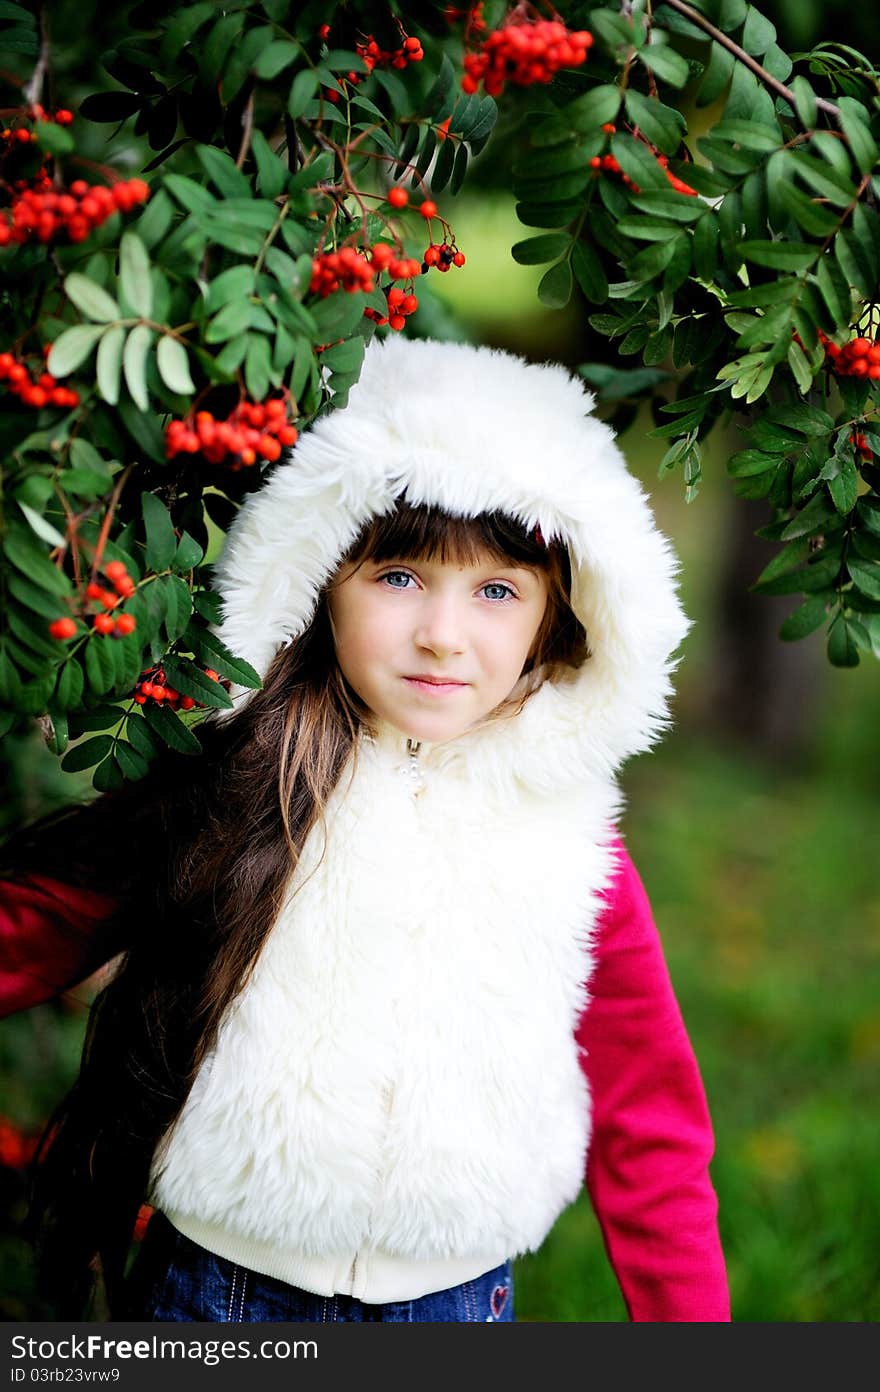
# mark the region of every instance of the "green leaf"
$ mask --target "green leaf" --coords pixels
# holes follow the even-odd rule
[[[262,685],[262,680],[254,668],[244,660],[232,654],[216,635],[192,623],[185,633],[184,638],[198,658],[216,670],[220,675],[248,688],[259,689]]]
[[[793,162],[792,167],[801,178],[823,197],[839,208],[847,208],[855,198],[857,192],[849,179],[841,175],[824,162],[804,153],[798,153]]]
[[[204,549],[184,530],[181,535],[172,564],[175,570],[185,572],[200,564],[204,555]]]
[[[607,297],[608,289],[607,278],[601,263],[593,248],[586,242],[580,241],[574,244],[572,252],[572,269],[580,287],[587,299],[595,303],[604,303]]]
[[[816,270],[818,286],[829,312],[829,326],[835,328],[849,323],[852,311],[852,302],[848,283],[836,261],[826,254],[819,260]]]
[[[144,717],[150,730],[167,746],[179,753],[197,755],[202,752],[202,747],[196,736],[180,718],[167,705],[157,706],[152,703],[148,703],[142,708]]]
[[[685,59],[669,47],[655,42],[639,50],[639,59],[664,82],[677,88],[684,86],[690,75],[690,69]]]
[[[318,75],[313,69],[309,68],[297,73],[292,82],[288,100],[288,114],[293,119],[299,118],[318,88]]]
[[[544,235],[530,238],[515,244],[510,251],[514,260],[523,265],[534,265],[556,260],[566,252],[571,244],[571,236],[566,233],[551,233]]]
[[[740,243],[739,250],[746,259],[758,265],[778,270],[804,271],[817,259],[819,248],[795,241],[745,241]]]
[[[10,521],[3,539],[3,551],[12,565],[34,584],[51,593],[65,598],[72,594],[72,585],[67,575],[50,561],[43,546],[38,544],[29,530]]]
[[[741,41],[742,46],[750,56],[762,56],[776,40],[776,30],[773,24],[752,5],[748,5]]]
[[[573,286],[572,268],[569,260],[565,259],[550,268],[543,276],[538,287],[538,296],[542,303],[551,308],[562,308],[567,305],[571,297]]]
[[[798,224],[799,228],[808,233],[823,238],[834,233],[838,225],[838,219],[835,215],[819,205],[798,189],[783,179],[776,184],[776,191],[779,202],[787,214]]]
[[[779,456],[769,455],[753,448],[737,452],[727,461],[727,473],[733,477],[750,477],[773,471],[779,463]]]
[[[728,49],[717,42],[712,42],[710,57],[697,98],[697,106],[702,107],[712,105],[724,92],[730,83],[736,61],[734,56]]]
[[[221,273],[208,287],[205,304],[208,313],[213,314],[224,305],[235,300],[242,299],[253,293],[255,282],[255,273],[252,265],[238,264]]]
[[[853,667],[859,664],[858,646],[850,623],[840,615],[832,624],[829,634],[827,646],[827,655],[832,665],[840,667]]]
[[[147,412],[149,408],[149,401],[147,387],[147,358],[153,339],[153,330],[144,324],[139,324],[128,333],[123,352],[123,368],[126,384],[133,401],[140,411]]]
[[[657,99],[650,99],[629,87],[625,94],[625,104],[627,112],[632,122],[653,145],[666,154],[674,154],[687,127],[682,115],[675,109],[664,105]]]
[[[815,127],[817,116],[817,108],[816,95],[807,79],[801,75],[797,75],[792,79],[790,86],[795,98],[795,104],[798,117],[805,130],[809,130]]]
[[[876,562],[860,561],[850,555],[846,563],[849,574],[862,593],[876,600],[880,600],[880,566]]]
[[[59,671],[53,700],[63,710],[69,710],[78,706],[81,702],[84,688],[84,676],[83,669],[76,660],[72,658],[63,663]]]
[[[247,389],[253,399],[259,401],[264,398],[269,389],[272,370],[271,365],[271,347],[268,339],[261,334],[250,334],[245,360],[245,381]]]
[[[41,514],[19,499],[18,505],[34,533],[44,541],[49,543],[52,547],[59,546],[66,546],[67,542],[65,537],[45,518]]]
[[[619,132],[611,137],[611,149],[624,173],[636,183],[641,191],[653,189],[669,191],[669,184],[664,172],[655,159],[648,151],[643,143],[626,134]]]
[[[157,364],[160,375],[168,388],[173,392],[186,395],[192,394],[196,391],[190,372],[186,349],[181,342],[168,334],[160,336],[157,351]]]
[[[779,638],[784,641],[793,641],[801,639],[824,624],[828,617],[826,599],[814,595],[799,606],[783,623],[779,630]]]
[[[177,549],[177,541],[170,515],[162,502],[151,492],[143,492],[141,502],[146,534],[146,548],[145,559],[148,569],[157,572],[168,569],[171,565]]]
[[[842,516],[847,516],[854,508],[858,494],[859,475],[853,460],[846,456],[840,456],[840,471],[836,478],[828,479],[828,489],[837,512]]]
[[[106,792],[117,791],[123,787],[125,780],[121,769],[115,757],[111,755],[102,761],[95,770],[92,780],[92,784],[98,792]]]
[[[57,378],[66,377],[83,363],[90,355],[95,345],[104,331],[103,326],[85,325],[77,325],[66,330],[54,341],[47,363],[47,370]]]
[[[159,745],[146,723],[142,715],[130,713],[126,722],[125,732],[133,747],[147,760],[152,760],[159,751]]]
[[[115,756],[124,775],[129,780],[136,781],[144,777],[149,772],[149,762],[129,744],[120,739],[116,742]]]
[[[563,114],[574,131],[591,133],[603,124],[614,122],[617,117],[621,102],[622,94],[620,88],[615,84],[606,84],[594,88],[576,99],[563,108]]]
[[[117,405],[119,398],[119,394],[123,347],[125,339],[125,328],[116,323],[104,331],[99,343],[96,361],[96,373],[98,387],[104,400],[111,405]]]
[[[869,114],[861,103],[850,97],[841,97],[838,102],[842,127],[858,169],[863,173],[870,173],[878,161],[878,147],[868,126]]]
[[[165,175],[164,182],[165,187],[186,210],[200,217],[205,213],[217,207],[217,201],[207,188],[184,176],[171,173]]]
[[[286,182],[288,172],[285,164],[271,148],[262,131],[254,130],[252,136],[252,147],[257,165],[258,175],[257,186],[262,198],[273,199],[280,194]]]
[[[122,293],[135,313],[145,318],[150,318],[153,308],[153,291],[150,273],[150,260],[145,246],[134,231],[125,231],[121,238],[119,256],[120,265],[119,278]]]
[[[774,129],[754,124],[744,120],[725,120],[712,127],[712,138],[728,141],[739,145],[744,148],[764,153],[779,148],[783,140],[782,134],[778,127]]]
[[[672,260],[676,249],[676,239],[671,239],[665,242],[652,244],[641,251],[628,263],[627,270],[632,279],[639,282],[649,281],[662,272]]]
[[[229,154],[212,145],[198,144],[194,147],[196,155],[205,172],[224,198],[250,199],[252,195],[250,183]]]
[[[120,309],[116,301],[103,289],[87,276],[77,272],[71,272],[64,279],[64,290],[71,302],[88,318],[103,323],[118,319],[120,315]]]
[[[299,59],[301,50],[299,46],[287,40],[277,40],[268,44],[259,55],[254,65],[254,71],[257,77],[266,80],[273,79]]]
[[[113,746],[113,737],[108,734],[102,734],[94,737],[72,747],[61,761],[61,767],[67,772],[76,772],[84,770],[97,764],[109,754]]]
[[[802,394],[808,393],[812,386],[813,375],[804,351],[799,344],[793,341],[788,347],[787,354],[787,359],[798,388]]]
[[[225,689],[220,683],[206,676],[194,662],[168,657],[165,661],[165,669],[171,685],[185,695],[191,696],[205,705],[218,709],[231,709],[233,703]]]

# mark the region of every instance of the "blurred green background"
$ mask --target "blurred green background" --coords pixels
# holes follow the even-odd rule
[[[716,432],[708,447],[701,494],[688,506],[679,475],[656,478],[663,443],[646,437],[652,422],[644,407],[620,441],[681,561],[682,599],[695,626],[683,645],[676,679],[675,726],[659,748],[625,767],[623,834],[649,893],[680,1002],[701,1067],[717,1134],[713,1173],[736,1321],[872,1321],[880,1317],[880,1137],[876,1083],[880,1054],[880,895],[874,868],[877,767],[880,754],[880,669],[874,661],[846,671],[828,667],[821,631],[794,645],[779,642],[776,630],[799,600],[747,594],[773,549],[752,534],[769,519],[763,504],[738,500],[725,473],[725,458],[740,446],[738,417]],[[425,304],[413,324],[424,334],[460,336],[575,365],[596,356],[582,302],[558,313],[541,308],[534,291],[542,269],[517,266],[508,255],[511,243],[529,234],[516,220],[504,170],[491,144],[465,193],[441,204],[468,259],[465,270],[433,279],[437,303]],[[34,1296],[31,1253],[18,1228],[24,1213],[23,1148],[74,1077],[92,986],[4,1023],[0,1035],[0,1267],[0,1318],[51,1317]],[[540,1252],[518,1260],[515,1270],[517,1318],[538,1321],[621,1321],[626,1314],[585,1194],[559,1220]],[[88,775],[63,775],[35,729],[27,739],[8,738],[2,752],[5,827],[88,791]],[[760,6],[773,17],[788,50],[839,37],[876,55],[877,20],[869,10],[844,16],[843,5],[789,3]]]

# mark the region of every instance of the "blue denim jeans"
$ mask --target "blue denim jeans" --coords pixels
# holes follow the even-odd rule
[[[458,1286],[410,1300],[372,1305],[342,1294],[320,1296],[250,1270],[213,1254],[178,1232],[159,1212],[150,1222],[128,1281],[129,1297],[127,1317],[134,1320],[223,1323],[228,1322],[514,1322],[512,1273],[510,1262]]]

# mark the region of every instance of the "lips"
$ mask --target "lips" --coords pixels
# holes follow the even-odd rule
[[[455,681],[439,681],[434,678],[412,677],[403,678],[414,689],[426,694],[439,696],[445,694],[450,694],[466,688],[467,684]]]

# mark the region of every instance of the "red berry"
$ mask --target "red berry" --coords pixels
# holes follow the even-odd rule
[[[121,634],[126,635],[134,631],[137,625],[135,616],[129,613],[123,613],[117,617],[115,627],[115,631]]]
[[[429,199],[424,201],[420,206],[418,210],[421,215],[427,220],[432,219],[437,216],[437,207],[434,201]]]
[[[456,267],[460,267],[464,265],[466,260],[464,253],[458,250],[453,256],[453,263]]]
[[[65,640],[72,637],[76,634],[77,628],[76,622],[70,617],[62,617],[51,622],[48,626],[49,633],[54,638],[61,640]]]
[[[408,191],[398,186],[394,186],[388,193],[388,202],[394,207],[399,209],[405,207],[409,201],[409,196]]]
[[[94,616],[93,623],[93,628],[98,632],[105,635],[111,633],[116,623],[110,613],[101,613]]]

